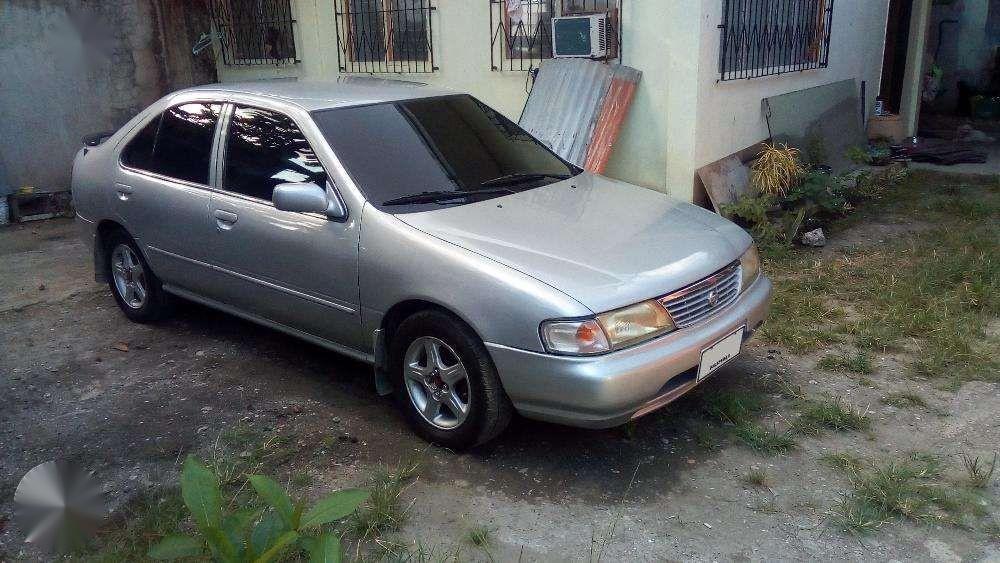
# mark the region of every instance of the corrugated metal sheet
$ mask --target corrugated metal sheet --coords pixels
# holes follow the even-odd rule
[[[549,59],[543,63],[520,120],[520,125],[558,154],[570,162],[598,173],[603,171],[611,152],[612,146],[619,133],[641,74],[638,70],[618,64],[605,64],[590,59]]]
[[[609,65],[585,59],[567,59],[548,59],[541,64],[537,78],[527,101],[519,123],[526,130],[568,161],[582,167],[603,99],[607,92],[611,81],[611,74]]]
[[[612,68],[612,77],[608,92],[605,96],[601,111],[598,116],[590,144],[587,151],[584,168],[598,174],[603,174],[610,159],[614,144],[619,135],[642,73],[632,68],[615,64]]]

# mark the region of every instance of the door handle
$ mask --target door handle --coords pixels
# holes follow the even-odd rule
[[[131,186],[119,183],[115,183],[115,189],[119,200],[124,201],[129,200],[130,196],[134,191],[134,188]]]
[[[231,229],[238,219],[238,215],[235,213],[219,209],[215,209],[213,213],[219,230],[227,230]]]

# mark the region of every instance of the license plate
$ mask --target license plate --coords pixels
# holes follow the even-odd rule
[[[745,330],[745,326],[741,326],[740,328],[715,343],[702,351],[701,362],[698,369],[697,380],[699,382],[731,360],[740,353]]]

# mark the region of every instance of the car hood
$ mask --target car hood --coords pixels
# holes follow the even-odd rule
[[[737,259],[753,242],[741,228],[714,213],[648,189],[583,172],[574,178],[531,190],[481,202],[396,216],[408,225],[516,269],[566,293],[597,313],[670,293],[711,274]]]

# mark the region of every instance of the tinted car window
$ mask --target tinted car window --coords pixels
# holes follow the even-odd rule
[[[496,111],[467,94],[317,111],[312,114],[321,131],[370,202],[393,213],[433,208],[437,203],[387,207],[382,204],[393,199],[428,191],[465,191],[481,189],[483,183],[513,175],[551,175],[518,183],[500,182],[512,191],[535,188],[578,173],[579,169],[561,159],[517,125]],[[462,200],[450,200],[447,204],[460,204]]]
[[[270,201],[274,187],[279,184],[289,182],[312,182],[322,187],[326,186],[326,175],[314,152],[292,119],[280,113],[252,107],[237,106],[230,123],[226,149],[224,189],[230,191]]]
[[[153,149],[162,114],[161,114],[148,123],[126,146],[122,153],[122,163],[130,167],[143,170],[149,170],[152,165],[152,161]]]
[[[212,142],[221,107],[220,104],[190,103],[172,107],[144,127],[130,142],[123,151],[122,162],[129,166],[174,178],[202,184],[208,184]]]

